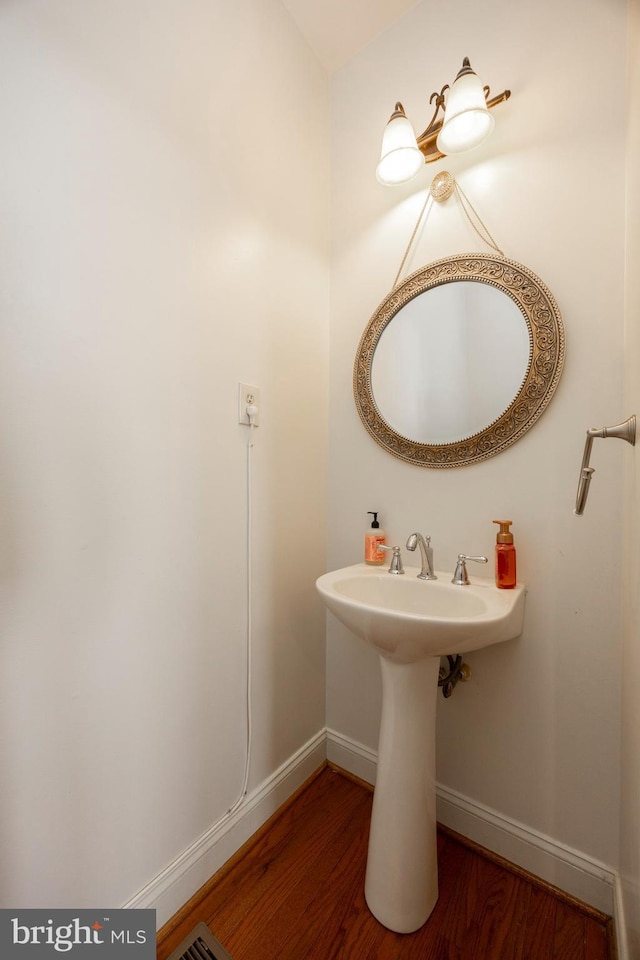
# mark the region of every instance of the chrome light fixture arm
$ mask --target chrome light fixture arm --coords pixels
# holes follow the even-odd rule
[[[594,428],[589,428],[586,433],[586,439],[580,471],[574,514],[581,517],[585,508],[591,480],[595,469],[589,465],[593,440],[597,438],[608,438],[612,437],[622,439],[635,446],[636,434],[636,417],[633,415],[625,421],[612,427]]]

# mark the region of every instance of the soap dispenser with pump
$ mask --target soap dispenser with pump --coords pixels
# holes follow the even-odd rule
[[[364,561],[370,565],[382,565],[385,561],[385,552],[379,549],[379,544],[386,544],[386,538],[384,532],[380,527],[377,512],[369,511],[368,513],[374,518],[371,524],[371,528],[367,531],[365,538]]]
[[[500,527],[496,540],[495,557],[495,582],[497,587],[503,589],[513,589],[516,585],[516,553],[513,535],[509,529],[513,521],[509,520],[494,520]]]

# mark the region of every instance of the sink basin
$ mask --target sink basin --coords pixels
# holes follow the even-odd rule
[[[451,583],[452,573],[437,572],[438,579],[429,581],[417,579],[418,568],[405,568],[405,575],[390,575],[387,569],[358,564],[325,574],[317,580],[316,585],[326,605],[343,624],[375,647],[382,656],[399,663],[410,663],[425,657],[464,653],[517,637],[522,631],[524,612],[525,590],[521,584],[510,590],[500,590],[488,579],[474,578],[469,585],[459,586]]]
[[[400,933],[412,933],[426,922],[438,899],[435,784],[436,778],[435,735],[440,656],[464,653],[517,637],[522,632],[526,591],[523,585],[502,591],[487,579],[474,578],[468,586],[451,584],[452,573],[437,572],[438,580],[424,581],[417,578],[418,568],[406,568],[405,575],[392,575],[384,568],[358,564],[322,575],[315,583],[328,609],[353,632],[372,644],[379,654],[382,677],[382,705],[376,778],[364,893],[371,913],[386,927]]]

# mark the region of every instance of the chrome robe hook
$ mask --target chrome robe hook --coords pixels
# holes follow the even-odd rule
[[[607,438],[612,437],[622,439],[635,446],[636,434],[636,416],[632,415],[624,422],[611,427],[595,428],[589,428],[586,433],[585,447],[581,466],[574,513],[579,516],[583,514],[594,469],[589,466],[592,445],[594,438]]]

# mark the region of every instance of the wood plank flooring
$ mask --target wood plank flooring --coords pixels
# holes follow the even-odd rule
[[[363,889],[372,794],[369,789],[327,766],[275,817],[159,932],[157,958],[165,960],[197,922],[204,921],[235,960],[614,960],[611,920],[465,841],[450,832],[440,831],[438,841],[440,898],[433,913],[422,929],[411,935],[396,934],[383,928],[367,910]]]

